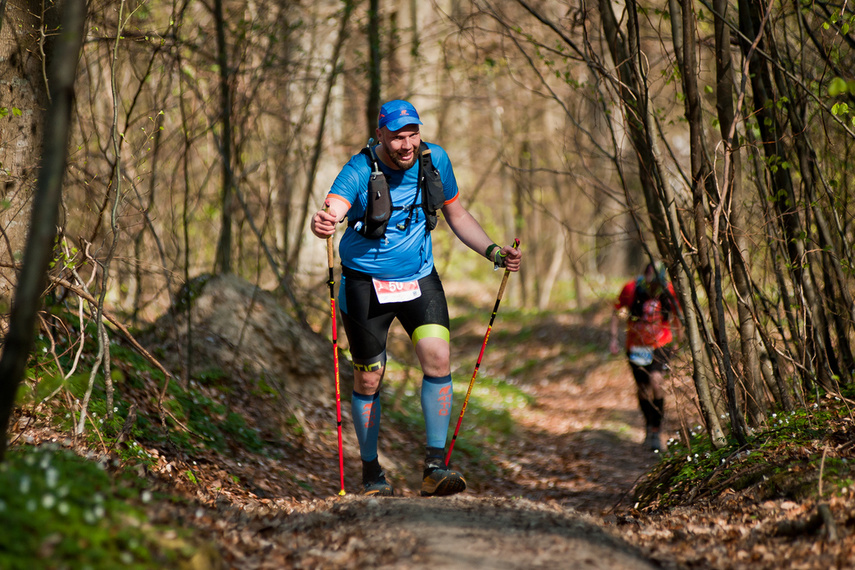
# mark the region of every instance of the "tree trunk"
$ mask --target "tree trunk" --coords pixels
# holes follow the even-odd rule
[[[22,379],[33,343],[36,320],[49,264],[52,259],[59,205],[65,169],[74,85],[86,14],[86,3],[81,0],[66,0],[64,8],[62,27],[64,31],[55,41],[50,72],[50,104],[46,115],[42,158],[23,263],[11,312],[9,328],[0,358],[0,426],[3,436],[0,440],[0,462],[4,458],[6,449],[6,436],[17,390]]]
[[[702,414],[714,445],[721,446],[725,441],[712,398],[708,380],[710,371],[704,367],[703,344],[698,327],[697,300],[690,277],[691,271],[682,256],[679,241],[673,238],[672,231],[679,231],[679,224],[666,173],[659,167],[654,141],[649,135],[649,111],[646,95],[645,79],[637,60],[639,53],[637,47],[638,33],[636,7],[631,3],[626,4],[629,39],[624,39],[609,0],[600,0],[600,10],[604,31],[612,59],[615,63],[620,82],[619,89],[630,139],[639,161],[640,179],[654,234],[661,253],[672,253],[674,261],[671,272],[684,312],[686,329],[693,358],[693,376]]]
[[[221,156],[222,185],[221,218],[220,236],[217,247],[214,271],[226,274],[231,273],[232,234],[233,192],[235,182],[233,177],[232,156],[232,143],[233,139],[231,123],[232,111],[232,100],[230,80],[229,60],[225,36],[225,19],[223,5],[223,0],[215,0],[214,5],[217,45],[217,58],[219,69],[220,107],[220,115],[221,129],[219,141],[219,148]]]
[[[366,109],[367,136],[373,139],[378,121],[380,107],[381,77],[381,69],[379,0],[370,0],[368,15],[368,43],[369,59],[368,64],[369,86]]]
[[[740,42],[749,64],[755,118],[762,137],[762,147],[769,164],[777,167],[770,168],[771,192],[772,202],[776,209],[785,241],[790,276],[796,290],[803,299],[806,315],[804,340],[808,344],[801,363],[805,369],[814,371],[818,375],[819,383],[828,389],[832,386],[831,374],[822,336],[826,321],[813,280],[808,269],[803,224],[799,217],[798,202],[790,170],[780,166],[788,160],[789,153],[784,145],[785,130],[775,111],[774,81],[768,67],[759,57],[756,49],[744,39]],[[739,22],[743,38],[762,40],[766,37],[763,31],[768,18],[768,13],[761,15],[760,6],[747,0],[739,0]],[[766,44],[762,41],[757,41],[758,48],[765,48]],[[803,171],[801,176],[810,176],[810,171]],[[807,382],[812,382],[811,376],[803,376]]]
[[[722,284],[721,248],[719,238],[722,220],[721,209],[727,199],[726,194],[720,192],[716,199],[717,204],[712,223],[712,239],[707,238],[707,197],[716,193],[714,173],[708,159],[709,153],[704,132],[701,104],[697,82],[697,74],[695,34],[696,28],[692,1],[682,0],[682,7],[677,7],[676,0],[672,0],[672,5],[683,17],[677,18],[672,10],[672,21],[682,23],[679,29],[682,34],[681,41],[675,41],[675,48],[681,46],[683,50],[682,62],[684,66],[681,72],[686,98],[686,114],[690,132],[690,144],[692,192],[694,202],[696,246],[702,271],[707,277],[703,280],[711,306],[710,311],[716,345],[715,356],[719,363],[719,369],[726,381],[726,395],[733,433],[740,444],[747,443],[743,414],[738,405],[739,400],[726,329]],[[756,396],[749,391],[745,399],[756,404]]]
[[[56,24],[55,9],[41,15],[43,5],[32,0],[11,0],[0,15],[0,62],[0,85],[5,86],[0,101],[0,166],[0,243],[6,251],[3,265],[12,265],[19,260],[27,239],[27,224],[26,215],[31,206],[30,202],[40,157],[44,112],[48,104],[46,79],[43,74],[41,58],[35,56],[42,50],[40,26],[52,30]],[[12,287],[16,280],[12,270],[3,268],[0,280],[0,304],[7,306],[12,294]]]
[[[730,276],[736,293],[739,324],[742,370],[749,393],[749,408],[753,424],[758,426],[766,417],[760,399],[761,394],[760,383],[762,376],[758,346],[759,342],[754,317],[754,307],[750,279],[747,268],[747,260],[749,249],[745,233],[747,226],[747,211],[742,206],[746,201],[742,181],[742,158],[736,130],[737,123],[733,97],[736,91],[730,45],[731,41],[730,27],[727,21],[729,6],[728,0],[714,0],[715,55],[716,63],[716,104],[722,138],[724,143],[725,163],[723,178],[727,200],[726,218],[732,221],[726,229],[725,243],[729,260]],[[740,100],[744,92],[740,90]]]

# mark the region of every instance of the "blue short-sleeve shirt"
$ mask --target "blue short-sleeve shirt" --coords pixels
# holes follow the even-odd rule
[[[403,281],[419,279],[430,274],[433,268],[432,244],[430,233],[425,231],[425,216],[421,206],[411,209],[393,210],[384,238],[368,239],[358,234],[352,227],[348,227],[340,241],[339,252],[343,265],[382,280]],[[351,206],[347,213],[348,220],[360,220],[364,217],[367,201],[367,189],[372,166],[368,157],[361,153],[352,157],[337,176],[328,194],[345,199]],[[393,206],[408,206],[421,203],[417,181],[419,168],[418,161],[406,171],[392,169],[377,160],[388,181]],[[439,172],[442,180],[446,204],[458,198],[458,189],[452,166],[447,154],[440,146],[422,141],[421,144],[430,148],[433,163]]]

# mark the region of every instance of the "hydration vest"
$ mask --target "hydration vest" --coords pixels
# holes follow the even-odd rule
[[[438,223],[437,212],[446,203],[440,174],[433,164],[430,149],[427,144],[421,143],[419,155],[418,188],[412,205],[393,205],[387,180],[379,165],[378,159],[370,143],[359,152],[366,155],[373,168],[368,180],[368,194],[365,214],[361,220],[348,221],[348,225],[353,228],[362,236],[368,239],[379,239],[384,237],[393,210],[407,210],[411,216],[413,209],[421,207],[425,215],[425,233],[431,232]],[[406,224],[410,223],[408,215]]]
[[[636,320],[643,320],[645,304],[649,301],[658,299],[660,301],[662,321],[666,322],[670,320],[671,311],[674,310],[674,301],[667,286],[660,283],[662,290],[658,295],[651,294],[649,287],[642,275],[636,282],[632,303],[629,308],[629,314]]]

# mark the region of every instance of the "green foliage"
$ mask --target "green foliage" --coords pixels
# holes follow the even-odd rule
[[[285,423],[291,434],[297,437],[302,437],[304,434],[304,429],[296,415],[292,414],[286,419]]]
[[[142,488],[139,481],[127,477],[115,479],[98,463],[86,460],[66,450],[44,446],[39,448],[11,449],[0,469],[0,518],[5,522],[0,538],[0,567],[8,570],[41,568],[142,569],[157,567],[175,567],[176,562],[190,554],[188,545],[166,547],[159,538],[163,531],[147,523],[143,503],[151,499],[151,494]]]
[[[71,247],[68,252],[61,248],[57,242],[57,247],[54,248],[54,253],[55,257],[50,262],[49,266],[52,270],[58,265],[65,269],[71,270],[76,269],[78,260],[77,259],[77,255],[80,251],[75,247]]]
[[[189,428],[192,433],[176,429],[169,435],[172,442],[189,451],[193,450],[197,444],[195,435],[203,437],[203,443],[206,447],[223,452],[227,450],[229,442],[255,453],[272,452],[261,438],[257,430],[246,425],[245,419],[238,413],[230,412],[225,404],[207,395],[196,381],[192,381],[186,390],[175,382],[171,382],[168,388],[168,397],[163,404],[175,417]],[[163,436],[159,429],[147,426],[144,437],[157,441],[163,440]]]
[[[180,428],[171,430],[167,435],[158,421],[150,419],[147,414],[140,414],[128,433],[130,444],[115,446],[128,415],[130,404],[126,399],[132,390],[145,390],[150,385],[162,386],[164,375],[135,350],[119,344],[111,344],[111,377],[116,387],[114,406],[110,412],[106,408],[106,388],[102,373],[96,376],[88,408],[89,421],[96,429],[86,429],[85,438],[92,444],[114,446],[124,460],[137,464],[150,464],[153,460],[134,440],[162,442],[168,437],[172,443],[192,453],[198,446],[200,436],[204,445],[223,452],[231,444],[256,453],[272,452],[255,429],[249,426],[241,415],[230,411],[226,403],[226,395],[232,392],[231,381],[222,369],[212,368],[199,372],[184,389],[176,381],[170,381],[163,406],[172,416],[190,429],[190,433]],[[96,351],[94,325],[89,323],[85,332],[86,343],[84,353],[74,373],[65,381],[51,353],[49,340],[41,335],[37,340],[33,358],[27,371],[28,381],[22,384],[17,400],[20,405],[31,405],[41,401],[62,387],[74,398],[82,400],[89,385],[92,356]],[[80,416],[70,411],[64,398],[54,398],[54,421],[62,430],[70,430]],[[64,370],[71,370],[74,350],[59,354],[57,359]],[[267,394],[276,392],[263,381],[259,381],[258,392]],[[53,306],[61,317],[67,317],[62,306]]]
[[[832,115],[842,117],[850,116],[850,122],[855,126],[855,114],[852,114],[850,108],[848,104],[844,102],[838,102],[833,105],[831,111]],[[855,87],[850,89],[850,93],[855,93]]]
[[[467,444],[463,444],[460,438],[455,444],[455,448],[474,458],[479,457],[484,441],[492,444],[500,442],[513,435],[516,426],[510,411],[523,408],[533,402],[533,398],[517,387],[504,381],[484,376],[478,376],[471,392],[464,418]],[[406,430],[417,432],[424,429],[420,398],[420,392],[416,390],[406,390],[394,405],[384,406],[383,415],[395,422],[404,425]],[[464,380],[456,377],[454,403],[451,415],[449,439],[453,434],[471,377]]]
[[[10,115],[15,116],[22,116],[22,112],[21,109],[14,107],[10,108],[6,107],[0,107],[0,119],[4,118]]]
[[[522,365],[518,366],[511,371],[511,376],[518,377],[527,375],[531,371],[536,370],[542,362],[542,360],[538,358],[529,358],[522,363]]]
[[[508,437],[513,435],[515,424],[510,412],[514,410],[521,409],[534,402],[533,398],[517,387],[504,381],[484,376],[476,379],[476,383],[472,391],[466,414],[476,427],[481,428],[482,434],[486,440],[492,443],[499,440],[503,437]]]
[[[799,498],[816,494],[819,487],[819,473],[822,469],[825,489],[835,492],[847,489],[855,478],[855,467],[844,457],[825,457],[828,442],[836,437],[834,431],[837,424],[842,422],[848,426],[847,410],[838,407],[832,399],[827,407],[814,403],[808,408],[787,413],[773,412],[766,427],[750,438],[748,445],[740,447],[733,439],[722,449],[715,449],[700,425],[691,431],[688,443],[672,439],[660,465],[638,489],[638,498],[645,504],[655,497],[661,507],[676,504],[696,495],[714,496],[725,490],[738,491],[757,485],[761,487],[757,494],[766,498],[784,497]]]

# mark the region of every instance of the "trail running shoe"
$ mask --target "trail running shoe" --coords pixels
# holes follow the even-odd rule
[[[645,442],[645,446],[652,451],[658,452],[662,451],[662,445],[660,433],[659,431],[655,431],[649,428],[648,428],[646,437]]]
[[[447,468],[444,462],[438,458],[427,458],[426,463],[421,491],[421,496],[447,496],[459,493],[466,489],[466,481],[460,473]]]
[[[394,491],[390,484],[386,480],[385,473],[381,468],[377,458],[371,461],[363,461],[363,495],[386,496],[394,496]]]
[[[385,474],[382,470],[378,478],[372,482],[363,482],[364,488],[362,495],[387,496],[393,496],[394,492],[392,486],[385,480]]]

